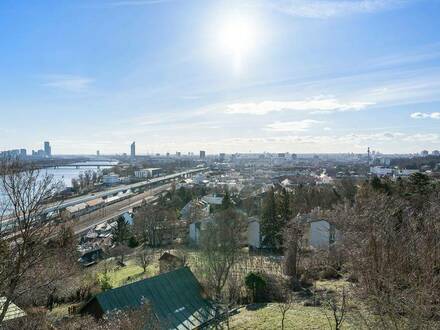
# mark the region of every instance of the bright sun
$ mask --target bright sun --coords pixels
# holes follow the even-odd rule
[[[220,48],[226,55],[231,56],[234,62],[234,66],[238,69],[242,66],[243,62],[248,54],[254,47],[256,43],[257,31],[255,25],[250,19],[238,15],[234,15],[225,20],[221,27],[220,25],[218,39]]]

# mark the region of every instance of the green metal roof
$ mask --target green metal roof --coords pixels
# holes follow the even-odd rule
[[[104,313],[116,310],[139,307],[144,299],[150,303],[161,324],[168,329],[193,329],[202,325],[215,317],[215,310],[213,304],[208,300],[201,297],[202,289],[198,281],[188,267],[184,267],[174,271],[136,282],[98,294],[92,301],[96,299]]]

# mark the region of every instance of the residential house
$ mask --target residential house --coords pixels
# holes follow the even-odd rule
[[[220,313],[213,303],[207,298],[200,284],[187,266],[182,268],[146,279],[142,280],[100,293],[93,298],[81,309],[81,313],[87,313],[99,318],[112,311],[139,308],[146,301],[150,304],[155,317],[162,329],[198,329],[206,327],[209,323],[213,322]]]
[[[208,203],[203,200],[199,199],[196,199],[191,201],[185,205],[180,212],[183,220],[189,220],[193,221],[195,216],[199,219],[202,219],[208,217],[210,213],[210,207]]]
[[[255,249],[261,248],[261,239],[260,224],[259,220],[255,217],[250,217],[247,221],[247,225],[246,234],[244,239],[243,244]],[[211,223],[216,220],[211,217],[204,219],[194,222],[189,225],[189,240],[190,244],[196,245],[200,244],[201,235],[203,231],[207,229],[209,223]]]
[[[111,173],[107,175],[104,175],[102,179],[103,179],[103,183],[106,185],[112,185],[120,183],[120,179],[118,175],[114,173]]]
[[[156,177],[160,175],[161,168],[146,168],[144,169],[138,170],[134,172],[135,177],[138,178],[147,178]]]
[[[133,219],[132,214],[128,213],[130,212],[126,212],[122,214],[122,216],[124,220],[127,225],[133,225]]]
[[[222,205],[223,200],[223,196],[221,196],[214,194],[209,194],[211,195],[207,195],[203,197],[202,196],[202,200],[209,204],[209,205],[213,205],[217,206]]]
[[[79,261],[82,266],[87,267],[96,263],[103,258],[103,252],[102,248],[97,248],[92,250],[88,251],[81,256],[78,261]]]
[[[304,241],[305,245],[317,249],[327,249],[333,244],[340,239],[340,233],[337,229],[334,224],[333,224],[327,220],[316,217],[309,214],[301,216],[301,220],[305,226]]]
[[[210,217],[211,218],[207,218],[190,223],[189,228],[189,243],[193,245],[197,245],[200,244],[201,234],[203,231],[207,229],[208,224],[213,222],[215,220],[214,219]]]
[[[259,219],[255,217],[250,217],[249,219],[248,217],[247,236],[247,244],[249,248],[258,249],[261,247],[261,240],[260,223]]]

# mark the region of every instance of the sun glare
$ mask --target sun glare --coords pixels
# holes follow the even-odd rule
[[[252,49],[255,47],[257,35],[257,30],[255,25],[249,18],[235,15],[226,19],[219,29],[218,44],[222,52],[226,55],[232,57],[236,69],[240,69],[244,61]]]

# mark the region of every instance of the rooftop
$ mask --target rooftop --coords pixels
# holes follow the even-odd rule
[[[83,307],[82,312],[95,313],[97,304],[100,312],[105,313],[117,310],[140,307],[145,299],[149,302],[156,316],[160,322],[168,328],[173,329],[192,329],[197,328],[205,324],[214,319],[216,314],[215,309],[211,301],[203,297],[203,290],[198,281],[188,267],[184,267],[174,271],[162,274],[98,294]]]

